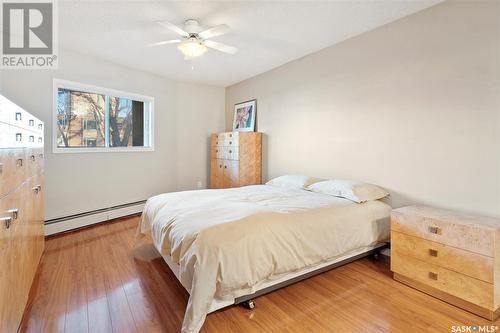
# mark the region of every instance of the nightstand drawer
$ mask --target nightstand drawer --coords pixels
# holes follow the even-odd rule
[[[447,245],[492,257],[494,256],[494,238],[495,234],[492,229],[485,226],[462,223],[455,223],[452,217],[448,220],[437,218],[423,216],[413,211],[407,212],[402,209],[393,211],[391,218],[391,226],[392,230]]]
[[[494,289],[492,284],[434,265],[408,256],[403,256],[397,253],[391,253],[391,270],[396,273],[423,284],[460,298],[469,302],[485,308],[493,308],[493,301]]]
[[[416,237],[403,234],[396,231],[391,231],[391,252],[402,257],[408,256],[457,272],[492,284],[494,280],[494,259],[490,257],[474,253],[449,246]]]

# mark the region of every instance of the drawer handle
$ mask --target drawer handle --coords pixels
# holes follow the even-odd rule
[[[227,166],[224,166],[225,169],[227,169]]]
[[[10,217],[1,217],[0,220],[0,222],[4,222],[6,230],[7,229],[9,229],[12,221],[12,218]]]
[[[433,257],[438,257],[438,251],[434,249],[429,249],[429,255]]]
[[[35,137],[32,135],[30,135],[29,138],[29,142],[35,142]]]
[[[11,209],[6,212],[10,213],[12,215],[12,219],[14,220],[18,219],[18,217],[19,209],[15,208],[13,209]]]
[[[439,227],[435,226],[429,226],[428,229],[429,232],[433,234],[441,234],[441,229]]]
[[[219,168],[222,168],[222,165],[219,165]]]
[[[228,135],[231,137],[232,137],[232,134]]]
[[[429,278],[433,280],[438,280],[438,274],[433,272],[429,272],[428,275]]]
[[[232,143],[232,141],[229,141],[230,146]]]
[[[20,112],[16,112],[15,116],[15,120],[18,121],[22,120],[22,114]]]
[[[220,143],[217,141],[216,144],[217,145]]]
[[[38,127],[39,130],[42,130],[43,126],[42,124],[39,124]]]
[[[29,121],[29,126],[34,126],[34,121],[35,120],[31,119]]]
[[[38,185],[32,188],[32,190],[36,193],[34,194],[38,194],[41,190],[41,185]]]
[[[17,159],[16,163],[17,167],[22,167],[23,165],[23,159]]]
[[[16,133],[16,134],[15,138],[16,136],[16,141],[18,142],[22,141],[22,134],[20,133]]]
[[[35,161],[36,158],[35,155],[31,155],[30,157],[31,161]]]
[[[217,150],[216,148],[216,152],[219,152],[218,148]]]
[[[229,150],[229,153],[232,153],[232,150]]]
[[[37,155],[40,157],[38,158],[43,159],[44,156],[43,153],[41,153]]]

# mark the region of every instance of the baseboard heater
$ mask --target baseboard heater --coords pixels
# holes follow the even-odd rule
[[[146,200],[130,203],[91,211],[45,221],[44,231],[46,236],[48,236],[84,227],[118,218],[141,213],[144,207]]]

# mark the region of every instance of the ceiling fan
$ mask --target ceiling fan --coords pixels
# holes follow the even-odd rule
[[[189,19],[184,22],[184,28],[181,28],[167,21],[159,21],[158,24],[176,33],[182,37],[182,39],[177,39],[162,41],[146,45],[147,47],[151,47],[172,44],[179,44],[178,49],[183,53],[186,60],[192,59],[201,56],[207,51],[207,47],[232,55],[239,50],[235,47],[231,46],[208,39],[210,38],[223,35],[230,32],[230,28],[224,24],[207,29],[202,28],[199,24],[197,20]]]

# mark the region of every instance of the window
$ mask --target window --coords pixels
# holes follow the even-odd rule
[[[86,148],[87,147],[96,147],[97,143],[96,139],[90,138],[85,138],[84,140]]]
[[[97,130],[97,122],[94,120],[84,120],[84,130]]]
[[[102,88],[95,87],[62,80],[54,80],[54,152],[85,152],[108,151],[138,151],[153,150],[152,118],[153,114],[153,98]]]

